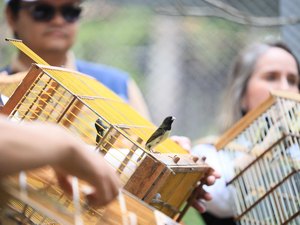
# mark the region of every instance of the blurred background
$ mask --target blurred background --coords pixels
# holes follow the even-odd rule
[[[300,57],[300,47],[298,43],[300,39],[300,0],[160,0],[85,0],[83,5],[84,9],[78,41],[74,48],[75,54],[80,58],[116,67],[128,72],[139,85],[149,107],[152,119],[155,124],[159,125],[165,116],[171,115],[176,117],[172,133],[178,135],[184,135],[189,137],[194,141],[202,137],[216,133],[216,119],[221,96],[226,83],[226,76],[232,62],[239,50],[245,46],[256,41],[283,40],[291,47],[298,57]],[[9,60],[16,50],[3,40],[7,37],[12,37],[5,23],[3,13],[0,17],[0,66],[2,67],[8,64]],[[190,210],[185,220],[186,224],[200,224],[196,211]],[[0,10],[3,12],[3,1],[0,1]]]
[[[172,115],[177,118],[172,133],[178,135],[184,135],[189,137],[193,140],[216,132],[216,119],[221,95],[226,83],[226,76],[232,61],[238,51],[246,45],[256,41],[273,40],[282,39],[300,56],[300,28],[299,23],[300,0],[294,0],[152,0],[145,0],[141,1],[133,0],[86,0],[83,5],[84,11],[82,18],[81,28],[74,51],[79,58],[117,67],[128,72],[136,81],[140,87],[150,109],[152,120],[158,126],[165,116]],[[0,27],[0,66],[5,66],[16,49],[4,41],[4,37],[12,37],[6,26],[2,12]],[[0,5],[3,12],[3,0]]]

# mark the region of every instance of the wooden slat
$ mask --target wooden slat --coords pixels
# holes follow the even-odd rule
[[[276,98],[275,97],[271,95],[268,99],[255,109],[246,114],[243,118],[236,123],[227,131],[222,135],[216,143],[215,146],[217,150],[220,150],[234,138],[250,125],[253,121],[255,119],[265,111],[272,105],[273,105],[276,100]]]
[[[48,65],[50,65],[45,61],[39,56],[34,52],[27,46],[24,44],[22,40],[7,38],[4,40],[8,41],[15,46],[21,51],[24,53],[33,60],[35,60],[33,61],[39,64]]]
[[[145,197],[146,193],[148,193],[152,188],[153,184],[155,184],[159,176],[163,173],[167,172],[166,170],[166,166],[159,162],[154,160],[153,158],[147,155],[143,160],[138,168],[137,168],[124,187],[124,189],[128,191],[138,197],[142,199]]]
[[[14,93],[14,97],[13,98],[9,98],[8,102],[4,105],[6,106],[2,108],[0,112],[6,115],[9,115],[21,100],[28,90],[33,83],[37,78],[42,71],[34,64],[33,64],[30,71],[25,77],[22,82],[17,88]]]
[[[300,95],[298,94],[293,93],[285,91],[272,91],[271,90],[270,97],[259,106],[248,113],[231,128],[222,135],[216,143],[215,146],[218,150],[222,149],[226,144],[240,133],[246,128],[259,116],[268,109],[272,105],[276,102],[276,98],[279,97],[293,100],[298,101],[300,101]]]
[[[292,100],[300,102],[300,96],[297,92],[297,94],[291,92],[285,91],[281,91],[277,90],[275,91],[271,91],[271,95],[275,97],[277,97],[275,96],[279,97]]]

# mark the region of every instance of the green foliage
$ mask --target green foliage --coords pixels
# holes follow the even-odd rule
[[[200,215],[197,210],[191,207],[187,212],[183,218],[183,221],[185,225],[205,225],[205,223],[202,219]]]
[[[139,7],[128,7],[117,9],[108,17],[104,19],[99,18],[95,20],[86,21],[82,23],[78,38],[78,41],[74,49],[77,56],[84,59],[113,66],[124,70],[130,73],[134,77],[139,76],[139,68],[135,67],[139,64],[135,62],[139,60],[139,50],[148,43],[149,35],[150,31],[149,27],[150,19],[152,15],[150,9]]]

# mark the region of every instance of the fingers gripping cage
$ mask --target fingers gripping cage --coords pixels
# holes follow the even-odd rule
[[[217,148],[227,152],[235,166],[234,171],[235,176],[228,184],[234,191],[236,215],[236,219],[242,224],[300,224],[300,132],[300,95],[283,92],[273,92],[271,97],[262,104],[255,110],[250,112],[222,136],[217,144]]]
[[[55,182],[53,171],[48,168],[43,168],[26,173],[26,189],[22,184],[18,176],[11,177],[3,179],[2,187],[0,195],[0,220],[3,224],[18,225],[16,224],[29,225],[37,224],[50,225],[57,225],[61,224],[68,225],[81,225],[85,224],[92,225],[112,225],[123,224],[134,225],[138,224],[145,225],[151,224],[160,225],[177,225],[178,223],[157,210],[142,202],[137,198],[124,190],[120,191],[118,198],[107,205],[103,207],[97,208],[89,206],[83,196],[79,202],[75,202],[70,196],[65,194]],[[79,183],[80,194],[85,188],[85,183]]]

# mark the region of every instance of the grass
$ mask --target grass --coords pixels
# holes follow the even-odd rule
[[[202,219],[197,210],[191,207],[187,212],[183,218],[183,221],[184,225],[205,225],[204,221]]]

